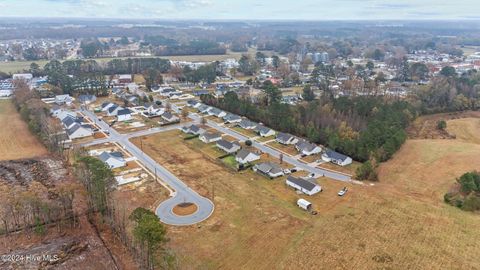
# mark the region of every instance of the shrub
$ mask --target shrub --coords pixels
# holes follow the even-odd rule
[[[252,141],[250,140],[246,140],[245,143],[247,146],[252,146]]]
[[[441,130],[445,130],[447,126],[447,124],[445,120],[439,120],[437,123],[437,129]]]
[[[462,207],[461,208],[466,211],[475,211],[480,210],[480,196],[476,195],[478,194],[473,194],[468,195],[463,203]]]
[[[365,180],[376,181],[378,180],[378,176],[375,170],[375,168],[370,161],[367,161],[361,165],[356,171],[356,178],[359,180]]]

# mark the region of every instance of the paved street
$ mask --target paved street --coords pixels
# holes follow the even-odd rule
[[[139,162],[169,186],[175,191],[172,197],[166,200],[159,205],[156,210],[156,214],[162,222],[172,225],[191,225],[202,221],[208,218],[212,213],[214,209],[213,203],[208,199],[201,196],[190,188],[178,178],[139,149],[139,148],[128,140],[133,137],[142,136],[164,131],[178,128],[178,126],[165,127],[142,131],[126,135],[122,135],[112,128],[107,125],[104,121],[100,121],[94,113],[85,110],[80,111],[92,120],[102,129],[110,133],[108,138],[97,140],[93,142],[116,142],[138,159]],[[178,216],[173,213],[172,209],[178,204],[184,202],[190,202],[198,205],[198,210],[194,214],[187,216]]]

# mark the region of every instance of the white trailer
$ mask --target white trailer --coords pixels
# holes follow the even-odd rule
[[[299,199],[297,202],[297,206],[298,206],[303,209],[307,211],[310,211],[312,207],[312,204],[306,200],[304,199]]]

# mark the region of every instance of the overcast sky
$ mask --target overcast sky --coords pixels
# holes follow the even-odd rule
[[[136,18],[179,19],[238,19],[261,20],[326,20],[391,19],[480,19],[480,0],[323,0],[0,0],[0,17],[71,17],[94,18]]]

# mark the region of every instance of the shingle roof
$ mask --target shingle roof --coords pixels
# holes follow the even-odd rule
[[[231,149],[235,147],[233,146],[238,146],[238,144],[234,143],[232,143],[228,141],[222,139],[222,140],[217,141],[217,144],[226,149]]]
[[[309,191],[313,190],[317,185],[301,178],[297,178],[290,175],[287,179],[288,181],[293,183]]]
[[[240,158],[241,159],[245,159],[248,155],[253,154],[255,154],[256,156],[256,154],[250,151],[245,149],[241,149],[237,154],[236,157]]]
[[[128,109],[121,109],[123,110],[119,110],[117,113],[117,115],[126,115],[131,114],[131,111]]]
[[[293,135],[286,133],[278,133],[276,137],[279,140],[283,142],[287,142],[289,140],[294,137]]]
[[[221,137],[221,134],[217,133],[208,132],[204,133],[200,136],[202,136],[204,137],[208,140]]]
[[[325,152],[327,156],[333,159],[338,160],[344,161],[345,160],[349,157],[347,156],[342,154],[329,149]]]

